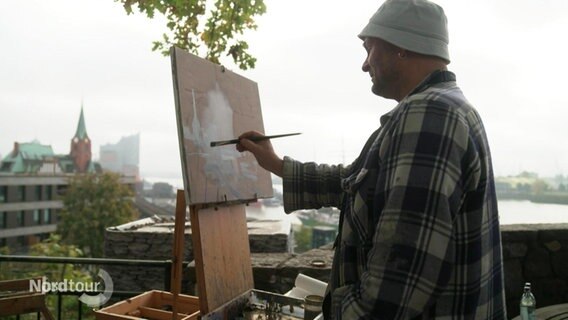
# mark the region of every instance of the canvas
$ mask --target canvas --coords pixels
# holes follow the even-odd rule
[[[210,142],[233,139],[246,131],[255,130],[264,133],[258,86],[254,82],[220,66],[175,47],[171,51],[172,66],[176,107],[176,113],[184,182],[185,189],[189,196],[189,204],[202,204],[252,200],[272,197],[273,193],[270,174],[259,166],[253,155],[247,152],[239,154],[234,145],[211,147]]]

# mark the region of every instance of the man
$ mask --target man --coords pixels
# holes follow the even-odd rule
[[[252,152],[262,167],[284,178],[284,209],[289,212],[297,209],[336,206],[341,209],[340,231],[335,244],[335,254],[324,312],[327,319],[506,319],[500,232],[490,153],[483,125],[479,116],[456,85],[455,76],[445,68],[449,64],[447,22],[442,7],[425,0],[388,0],[380,7],[360,34],[367,56],[361,68],[371,76],[373,94],[398,101],[397,107],[380,118],[380,128],[372,134],[356,161],[347,167],[301,163],[286,157],[282,160],[275,154],[269,141],[254,143],[245,138],[260,134],[251,131],[243,134],[238,150]]]

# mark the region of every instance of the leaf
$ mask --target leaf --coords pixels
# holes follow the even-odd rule
[[[243,35],[245,30],[256,30],[255,17],[266,13],[266,7],[263,0],[217,0],[214,4],[206,0],[114,0],[121,3],[127,14],[132,14],[135,5],[140,13],[145,13],[147,17],[151,19],[157,14],[161,14],[167,19],[166,26],[168,33],[164,33],[161,41],[152,41],[152,51],[158,51],[169,57],[169,48],[173,45],[197,54],[199,48],[206,47],[206,59],[218,64],[221,56],[230,56],[237,65],[242,69],[252,68],[256,59],[247,52],[249,46],[243,39],[237,39],[235,35]],[[241,49],[235,49],[226,45],[229,40],[233,40],[241,45]],[[208,16],[204,27],[199,31],[199,21],[203,21],[205,16]]]

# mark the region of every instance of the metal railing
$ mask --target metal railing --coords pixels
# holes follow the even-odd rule
[[[159,267],[163,268],[164,274],[164,289],[169,292],[171,288],[171,278],[172,260],[147,260],[125,259],[95,258],[81,258],[59,257],[34,256],[12,255],[0,255],[0,263],[5,262],[15,262],[35,264],[39,263],[58,264],[91,265],[95,265],[100,266],[104,265],[123,266],[128,266],[140,268],[154,268]],[[57,319],[62,320],[62,296],[79,296],[85,293],[91,294],[104,291],[63,291],[57,290],[55,293],[50,291],[48,294],[57,295]],[[124,298],[134,296],[143,292],[125,291],[118,291],[114,290],[111,296]],[[78,316],[77,319],[82,319],[82,302],[77,298],[78,307],[77,312]],[[189,262],[184,261],[182,266],[187,267]],[[36,319],[40,319],[39,313]],[[21,318],[17,315],[16,320]]]

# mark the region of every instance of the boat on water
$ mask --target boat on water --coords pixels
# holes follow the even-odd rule
[[[312,227],[317,226],[330,226],[336,228],[338,227],[340,213],[339,209],[331,207],[324,207],[326,208],[314,209],[307,209],[303,210],[295,211],[296,215],[300,220],[304,226]]]
[[[277,207],[282,205],[282,204],[281,200],[280,200],[275,197],[271,198],[261,199],[260,202],[261,202],[263,206],[270,207]]]

